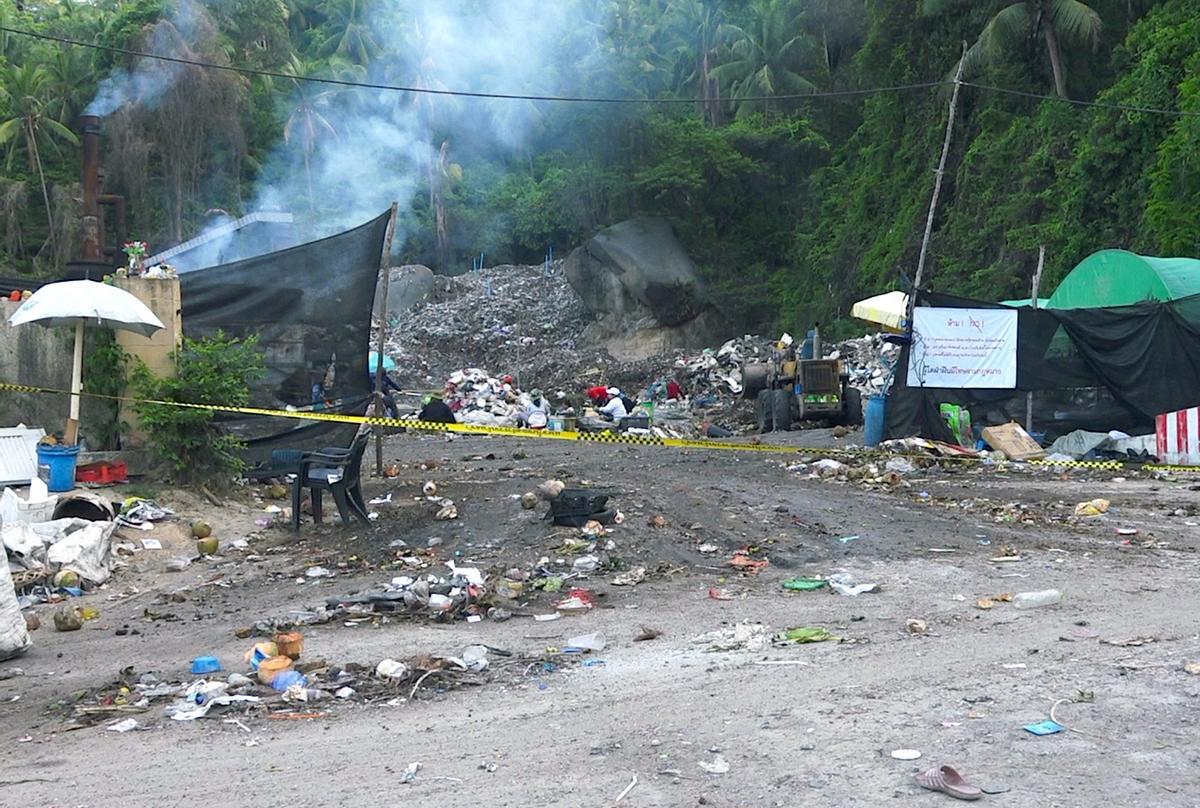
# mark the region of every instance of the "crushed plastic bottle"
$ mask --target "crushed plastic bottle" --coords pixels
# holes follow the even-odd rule
[[[1013,604],[1016,609],[1031,609],[1060,603],[1063,599],[1062,593],[1056,589],[1025,592],[1016,594],[1013,599]]]

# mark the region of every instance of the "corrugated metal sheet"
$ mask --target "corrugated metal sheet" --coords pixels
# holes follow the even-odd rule
[[[46,435],[45,430],[20,427],[0,429],[0,485],[24,485],[37,475],[37,462],[36,447],[39,440]]]

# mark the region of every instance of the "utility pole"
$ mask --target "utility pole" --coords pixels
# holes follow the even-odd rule
[[[387,321],[387,306],[390,281],[390,258],[397,216],[398,204],[393,202],[390,209],[390,215],[386,231],[380,262],[380,268],[383,278],[383,291],[377,314],[379,318],[376,358],[377,362],[374,397],[375,412],[377,416],[383,405],[384,349]],[[383,451],[381,430],[376,426],[375,434],[376,476],[383,477]]]
[[[1044,266],[1045,254],[1045,245],[1039,247],[1038,262],[1032,283],[1031,296],[1031,307],[1036,310],[1040,307],[1038,299],[1040,282]],[[1033,391],[1029,390],[1026,397],[1026,411],[1025,428],[1027,433],[1032,433],[1033,403]]]
[[[949,151],[951,145],[958,98],[962,83],[962,75],[967,48],[966,42],[962,42],[962,54],[953,80],[954,86],[949,107],[949,113],[941,155],[935,177],[935,184],[928,213],[915,276],[907,307],[908,329],[911,333],[911,324],[917,293],[922,283],[934,218],[939,198]]]

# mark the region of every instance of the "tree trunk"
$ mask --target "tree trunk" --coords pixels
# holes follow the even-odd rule
[[[1068,97],[1062,54],[1057,35],[1051,20],[1047,17],[1043,22],[1043,31],[1051,63],[1056,94],[1063,99]]]
[[[304,165],[306,177],[308,200],[310,213],[315,211],[315,205],[313,188],[311,176],[310,160],[311,140],[304,150]]]
[[[40,156],[37,146],[36,136],[31,126],[26,126],[26,133],[28,149],[32,160],[36,168],[46,210],[48,229],[47,244],[52,244],[55,240],[55,226],[53,212],[48,193],[48,189]]]

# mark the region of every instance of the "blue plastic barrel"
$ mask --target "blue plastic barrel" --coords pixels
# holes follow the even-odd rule
[[[877,446],[884,439],[886,423],[886,410],[887,394],[875,394],[867,397],[864,419],[864,442],[866,446],[871,447]]]
[[[40,471],[42,466],[48,468],[48,477],[46,481],[49,492],[64,492],[71,491],[75,486],[75,478],[77,459],[81,446],[68,446],[39,444],[37,448],[37,457]]]

